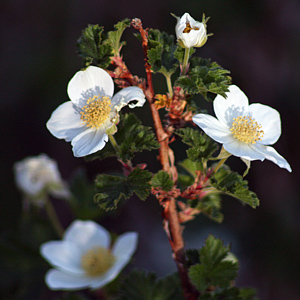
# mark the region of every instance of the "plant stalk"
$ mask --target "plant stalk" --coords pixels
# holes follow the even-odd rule
[[[51,201],[49,200],[51,199],[47,199],[45,204],[45,208],[48,215],[50,221],[54,229],[57,233],[60,238],[62,238],[64,233],[64,229],[59,220],[56,213]]]

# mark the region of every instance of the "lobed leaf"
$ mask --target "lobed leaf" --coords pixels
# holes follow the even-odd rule
[[[102,174],[98,175],[95,184],[97,189],[97,193],[94,198],[95,202],[97,202],[100,207],[106,210],[116,209],[119,202],[125,200],[129,198],[135,193],[141,200],[145,200],[149,194],[151,187],[150,182],[152,175],[149,171],[136,168],[127,176],[129,177]]]
[[[154,175],[151,181],[151,185],[155,188],[159,188],[167,192],[171,190],[173,188],[174,184],[174,183],[170,176],[166,171],[162,170],[161,170],[156,174]]]

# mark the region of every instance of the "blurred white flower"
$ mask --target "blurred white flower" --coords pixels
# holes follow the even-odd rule
[[[50,269],[47,273],[45,279],[49,288],[53,290],[75,290],[88,288],[97,289],[102,287],[115,279],[120,272],[129,261],[135,250],[137,245],[138,234],[135,232],[128,232],[123,234],[117,238],[111,250],[110,247],[110,235],[108,231],[98,224],[92,221],[84,221],[76,220],[66,230],[62,241],[50,241],[42,244],[40,249],[42,256],[56,269]]]
[[[273,147],[267,146],[275,143],[279,138],[281,134],[281,121],[278,111],[268,106],[256,103],[249,105],[247,96],[235,85],[230,85],[227,94],[227,98],[217,95],[213,103],[215,113],[217,118],[211,116],[206,114],[198,114],[193,117],[193,122],[199,126],[206,134],[216,141],[222,144],[225,150],[236,156],[249,161],[267,159],[273,162],[282,168],[284,168],[291,172],[291,168],[287,161],[280,155],[276,151]]]
[[[28,157],[21,161],[14,164],[15,179],[17,186],[29,199],[38,204],[43,204],[44,200],[48,193],[58,198],[66,198],[70,197],[70,192],[66,184],[62,179],[56,161],[50,158],[45,154],[41,154],[37,156]]]
[[[202,22],[195,21],[188,13],[185,13],[181,18],[177,17],[177,23],[175,29],[177,40],[180,46],[184,48],[201,47],[206,43],[208,35],[207,35],[205,18],[203,18]]]
[[[138,87],[128,87],[123,89],[113,96],[114,86],[113,80],[107,72],[99,67],[89,66],[86,70],[77,72],[70,81],[67,89],[69,97],[72,100],[62,104],[52,113],[51,117],[47,123],[48,130],[56,137],[60,139],[65,139],[68,143],[70,140],[73,147],[73,152],[75,157],[82,157],[96,152],[102,149],[108,140],[108,135],[107,133],[109,129],[114,132],[114,126],[118,119],[118,113],[122,107],[127,105],[131,108],[143,106],[146,100],[143,91]],[[137,103],[128,103],[135,99]]]

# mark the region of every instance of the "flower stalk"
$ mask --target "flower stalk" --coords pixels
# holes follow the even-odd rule
[[[182,66],[181,75],[186,75],[187,71],[188,62],[189,58],[190,48],[185,48],[184,58]]]
[[[64,229],[59,220],[52,203],[50,199],[47,199],[45,204],[45,208],[50,221],[54,229],[60,238],[62,238],[64,234]]]

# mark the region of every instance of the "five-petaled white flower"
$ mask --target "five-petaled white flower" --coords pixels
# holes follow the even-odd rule
[[[223,144],[224,149],[235,156],[240,157],[249,161],[256,160],[262,160],[267,159],[273,162],[282,168],[284,168],[291,172],[291,168],[287,161],[280,155],[276,151],[273,147],[267,146],[275,143],[279,138],[281,134],[281,123],[278,111],[268,106],[256,103],[249,105],[247,96],[235,85],[230,85],[227,94],[227,98],[217,95],[213,103],[215,113],[217,118],[211,116],[206,114],[198,114],[193,117],[193,122],[199,126],[206,134],[216,141]]]
[[[102,149],[108,140],[108,130],[114,127],[118,119],[118,113],[122,107],[127,105],[131,108],[143,106],[146,100],[143,91],[138,87],[128,87],[121,90],[113,96],[114,86],[113,80],[107,72],[99,67],[89,66],[86,70],[77,72],[68,84],[67,92],[71,101],[66,102],[61,105],[52,113],[51,117],[47,123],[48,130],[56,137],[60,139],[64,139],[72,144],[73,148],[74,156],[79,157],[85,156],[96,152]],[[137,103],[128,103],[135,99]]]
[[[206,43],[207,39],[207,33],[206,28],[205,19],[203,19],[202,23],[194,20],[188,13],[185,13],[181,18],[177,17],[177,23],[175,29],[177,40],[180,46],[184,48],[201,47]]]
[[[16,183],[18,188],[31,200],[35,203],[39,205],[43,204],[46,197],[48,193],[56,197],[61,198],[66,198],[70,197],[70,193],[65,182],[62,180],[57,164],[55,160],[51,159],[45,154],[41,154],[38,156],[28,157],[21,161],[14,164],[14,170]]]
[[[123,234],[117,238],[111,250],[110,247],[110,235],[108,231],[98,224],[92,221],[84,221],[76,220],[66,230],[62,241],[50,241],[42,244],[40,249],[42,256],[56,269],[50,269],[47,273],[45,279],[46,283],[51,290],[75,290],[88,288],[97,289],[102,287],[116,278],[119,273],[129,261],[135,250],[137,245],[138,234],[135,232],[128,232]]]

